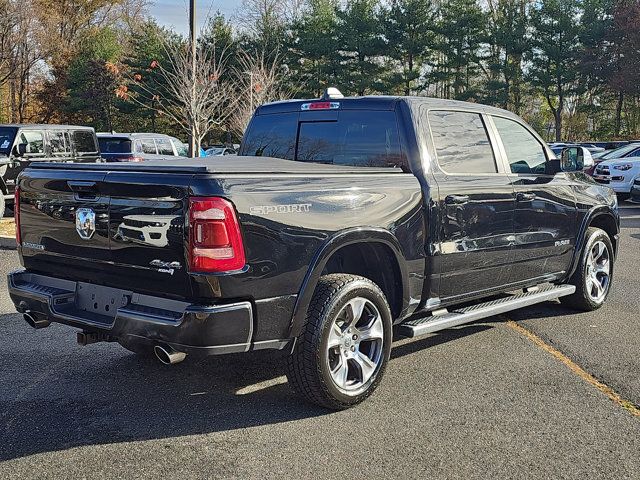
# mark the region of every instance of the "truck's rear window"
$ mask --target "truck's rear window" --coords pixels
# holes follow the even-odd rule
[[[132,152],[132,143],[130,139],[126,138],[117,138],[112,137],[108,138],[99,138],[100,153],[119,153],[119,154]]]
[[[310,121],[300,120],[297,113],[258,115],[252,121],[241,148],[240,155],[259,156],[267,156],[298,161],[353,166],[368,166],[373,167],[404,166],[395,112],[391,111],[340,111],[335,121]]]

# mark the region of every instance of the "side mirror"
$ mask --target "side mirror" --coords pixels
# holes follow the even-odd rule
[[[27,147],[29,146],[25,143],[20,143],[15,146],[14,151],[14,156],[19,157],[24,157],[27,152]]]
[[[562,150],[560,164],[560,170],[566,172],[573,172],[582,171],[585,167],[585,152],[589,153],[589,161],[593,166],[593,160],[589,152],[583,147],[568,147]]]

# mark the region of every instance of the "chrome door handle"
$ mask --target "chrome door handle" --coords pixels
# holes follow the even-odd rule
[[[468,195],[448,195],[445,199],[445,204],[450,205],[456,205],[463,204],[467,203],[470,199]]]
[[[516,201],[521,202],[525,202],[532,201],[536,199],[536,195],[534,193],[530,193],[518,192],[516,196]]]

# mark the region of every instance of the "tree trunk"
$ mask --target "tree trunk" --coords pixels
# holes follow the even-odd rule
[[[616,112],[614,129],[614,133],[615,139],[619,137],[621,129],[621,118],[624,99],[624,95],[623,92],[619,92],[618,97],[616,108]]]
[[[555,113],[555,141],[559,143],[562,139],[562,111],[559,107]]]

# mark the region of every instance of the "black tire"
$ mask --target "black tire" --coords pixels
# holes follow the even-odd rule
[[[292,389],[310,402],[332,410],[342,410],[358,404],[370,396],[380,383],[389,359],[392,341],[392,315],[386,299],[380,288],[367,278],[346,274],[330,274],[320,278],[307,312],[301,334],[297,337],[294,350],[286,359],[286,370],[288,379]],[[354,346],[348,347],[351,327],[347,333],[346,321],[344,336],[347,346],[328,347],[330,333],[340,322],[339,317],[349,308],[347,304],[365,301],[365,306],[360,317],[365,323],[369,321],[365,316],[372,304],[378,315],[370,315],[377,327],[377,337],[382,336],[381,340],[376,340],[376,366],[368,380],[362,382],[360,387],[351,392],[341,390],[331,376],[330,365],[332,355],[337,355],[339,362],[345,361],[347,371],[355,365],[356,371],[358,363],[348,360],[342,360],[341,351],[347,356],[349,347],[354,352],[357,334],[353,336]],[[363,338],[357,341],[357,355],[362,358],[360,348],[366,349],[366,342]],[[356,333],[361,334],[356,328],[359,321],[355,319],[352,324]],[[364,380],[365,374],[363,367],[361,371]],[[376,319],[381,318],[381,325]]]
[[[606,232],[598,228],[593,227],[589,227],[586,232],[585,246],[582,252],[579,263],[574,273],[567,283],[576,286],[576,290],[574,294],[560,298],[561,303],[569,307],[582,311],[591,311],[596,310],[602,306],[609,294],[613,277],[614,265],[615,260],[613,247],[610,239]],[[594,299],[588,288],[587,280],[590,273],[589,264],[589,260],[593,247],[599,242],[603,243],[607,250],[609,266],[609,274],[608,281],[604,289],[604,294],[602,298]]]
[[[623,193],[617,192],[616,194],[619,201],[626,201],[630,199],[631,195],[631,193]]]

